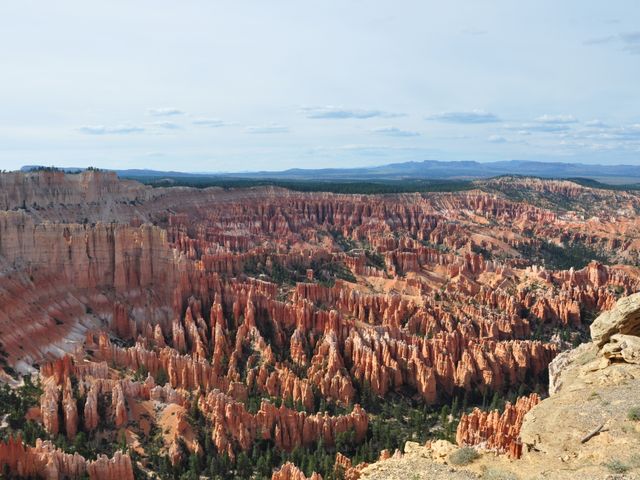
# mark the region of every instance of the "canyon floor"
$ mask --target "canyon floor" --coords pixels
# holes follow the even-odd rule
[[[640,412],[636,339],[639,333],[633,294],[640,291],[640,195],[633,191],[590,188],[570,181],[512,177],[476,181],[472,190],[415,194],[356,195],[301,192],[271,187],[237,189],[153,188],[97,170],[74,174],[47,170],[0,175],[0,464],[8,478],[185,478],[348,479],[365,478],[637,478]],[[470,455],[467,466],[455,458]],[[599,427],[591,439],[580,441]]]

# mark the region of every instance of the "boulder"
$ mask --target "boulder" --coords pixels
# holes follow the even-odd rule
[[[603,346],[601,352],[604,357],[610,360],[617,361],[623,361],[630,363],[640,364],[640,337],[636,336],[620,334],[615,334],[610,337],[609,342]]]
[[[613,334],[619,334],[640,336],[640,292],[629,296],[624,297],[617,301],[613,309],[603,313],[590,325],[591,339],[600,347],[607,343]]]

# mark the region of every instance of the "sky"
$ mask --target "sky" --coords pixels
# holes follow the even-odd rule
[[[486,161],[515,159],[612,164],[640,164],[640,3],[636,0],[456,0],[442,1],[420,0],[258,0],[254,1],[80,0],[8,0],[0,2],[0,169],[10,170],[32,164],[105,168],[146,168],[197,172],[240,171],[376,165],[413,160],[469,160]]]

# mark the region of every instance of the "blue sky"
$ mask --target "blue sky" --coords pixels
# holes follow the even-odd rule
[[[405,160],[491,160],[520,159],[639,164],[640,149],[640,1],[549,0],[357,1],[353,0],[289,1],[215,1],[111,0],[107,2],[15,0],[0,2],[0,168],[14,169],[26,164],[169,169],[187,171],[233,171],[303,167],[375,165]]]

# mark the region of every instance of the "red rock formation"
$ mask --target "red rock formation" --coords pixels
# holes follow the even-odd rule
[[[212,440],[219,452],[227,452],[233,457],[235,446],[247,451],[259,434],[262,439],[272,440],[277,447],[286,450],[290,450],[297,446],[310,446],[321,438],[325,445],[334,445],[336,435],[350,430],[354,430],[356,442],[362,441],[366,435],[368,420],[366,413],[359,405],[355,405],[353,411],[347,415],[332,417],[326,414],[310,414],[295,411],[284,406],[278,408],[264,399],[257,414],[248,413],[244,405],[219,392],[214,391],[201,398],[200,407],[213,423],[214,427]]]
[[[103,479],[124,480],[134,480],[132,463],[129,455],[116,451],[113,457],[109,458],[104,455],[99,455],[95,461],[88,462],[87,469],[90,479],[95,480]]]
[[[36,224],[33,218],[18,212],[0,212],[4,217],[0,225],[0,233],[4,241],[0,244],[0,254],[11,262],[28,261],[32,268],[50,271],[69,281],[76,287],[113,287],[123,292],[136,288],[153,285],[159,288],[170,280],[173,270],[173,257],[166,240],[166,233],[158,228],[147,225],[136,228],[114,224],[97,224],[93,226],[74,224]]]
[[[57,386],[52,381],[46,381],[43,386],[43,393],[40,400],[40,407],[43,424],[47,432],[54,436],[58,434],[59,430],[59,423],[58,406],[60,393]]]
[[[310,477],[306,477],[303,472],[290,462],[286,462],[279,470],[275,471],[272,475],[271,480],[322,480],[322,476],[314,472]]]
[[[353,467],[351,460],[349,458],[338,452],[336,456],[334,467],[334,471],[339,478],[343,478],[345,480],[356,480],[360,479],[362,470],[369,464],[363,462]],[[380,461],[384,459],[381,451]],[[389,453],[385,449],[383,452]]]
[[[249,389],[253,387],[260,391],[265,392],[268,396],[286,399],[290,399],[293,404],[302,404],[308,412],[314,409],[314,399],[311,385],[305,380],[299,379],[292,371],[285,367],[280,367],[276,364],[276,369],[269,374],[265,364],[262,364],[258,370],[251,370],[247,376],[247,385]],[[233,398],[239,398],[235,394]]]
[[[70,378],[67,377],[63,388],[62,403],[65,426],[66,437],[72,440],[74,439],[78,428],[78,417],[77,404],[72,390]]]
[[[20,439],[9,438],[8,442],[0,442],[0,467],[7,467],[12,475],[27,478],[35,477],[50,480],[56,480],[62,478],[80,478],[87,474],[91,480],[134,480],[133,468],[130,456],[117,451],[111,459],[103,455],[99,455],[96,461],[87,461],[79,454],[67,454],[55,448],[51,443],[38,440],[35,447],[26,446]]]
[[[293,192],[274,188],[236,189],[152,189],[94,172],[72,177],[53,172],[0,176],[0,314],[0,341],[10,364],[22,373],[39,363],[44,392],[40,401],[41,421],[49,433],[91,431],[114,424],[135,439],[145,437],[133,431],[158,419],[137,419],[162,403],[189,407],[192,397],[214,426],[211,442],[232,457],[263,437],[284,451],[322,439],[331,446],[337,432],[355,429],[359,441],[366,435],[367,414],[356,405],[357,386],[383,398],[391,393],[418,396],[431,405],[460,391],[499,392],[542,376],[559,345],[530,339],[542,323],[578,327],[590,313],[611,307],[620,294],[640,290],[640,275],[636,267],[591,263],[581,270],[556,271],[534,264],[520,253],[538,249],[546,242],[587,245],[616,259],[634,263],[640,247],[639,199],[633,193],[593,190],[568,182],[511,179],[480,182],[478,191],[375,196]],[[473,413],[466,418],[461,440],[472,442],[485,435],[494,448],[517,453],[517,432],[510,426],[522,406],[514,405],[501,415]],[[571,212],[536,206],[550,203],[510,200],[508,185],[515,185],[533,199],[544,200],[544,195],[562,195],[576,210]],[[57,472],[90,467],[76,460],[48,453],[44,467]],[[333,416],[315,410],[317,404],[354,408],[350,415]],[[94,468],[109,473],[128,461],[115,459],[113,469],[103,458]],[[4,446],[22,458],[32,450],[11,444]],[[172,438],[167,452],[178,460],[178,438]],[[297,408],[277,407],[266,397],[275,397]],[[106,419],[99,418],[98,405],[106,405]],[[79,413],[78,398],[87,397]],[[255,413],[256,397],[263,398]]]
[[[93,383],[88,391],[86,400],[84,408],[84,426],[86,431],[90,432],[97,428],[99,423],[98,406],[98,389],[97,384]]]
[[[20,172],[11,172],[0,175],[0,210],[12,210],[18,208],[46,207],[53,203],[57,205],[64,204],[101,203],[113,199],[127,202],[147,197],[147,193],[142,185],[131,181],[119,180],[114,172],[83,172],[76,175],[67,175],[62,172],[51,171],[26,173]]]
[[[120,384],[116,384],[112,391],[112,406],[114,418],[114,422],[116,427],[121,427],[127,423],[128,419],[127,411],[125,403],[125,397],[122,388]]]
[[[522,451],[522,444],[519,438],[519,434],[525,414],[541,401],[537,394],[532,394],[527,397],[520,397],[515,404],[507,403],[502,414],[497,410],[489,412],[476,408],[469,414],[463,414],[457,428],[456,439],[459,446],[483,444],[486,448],[509,454],[511,458],[520,458]]]

